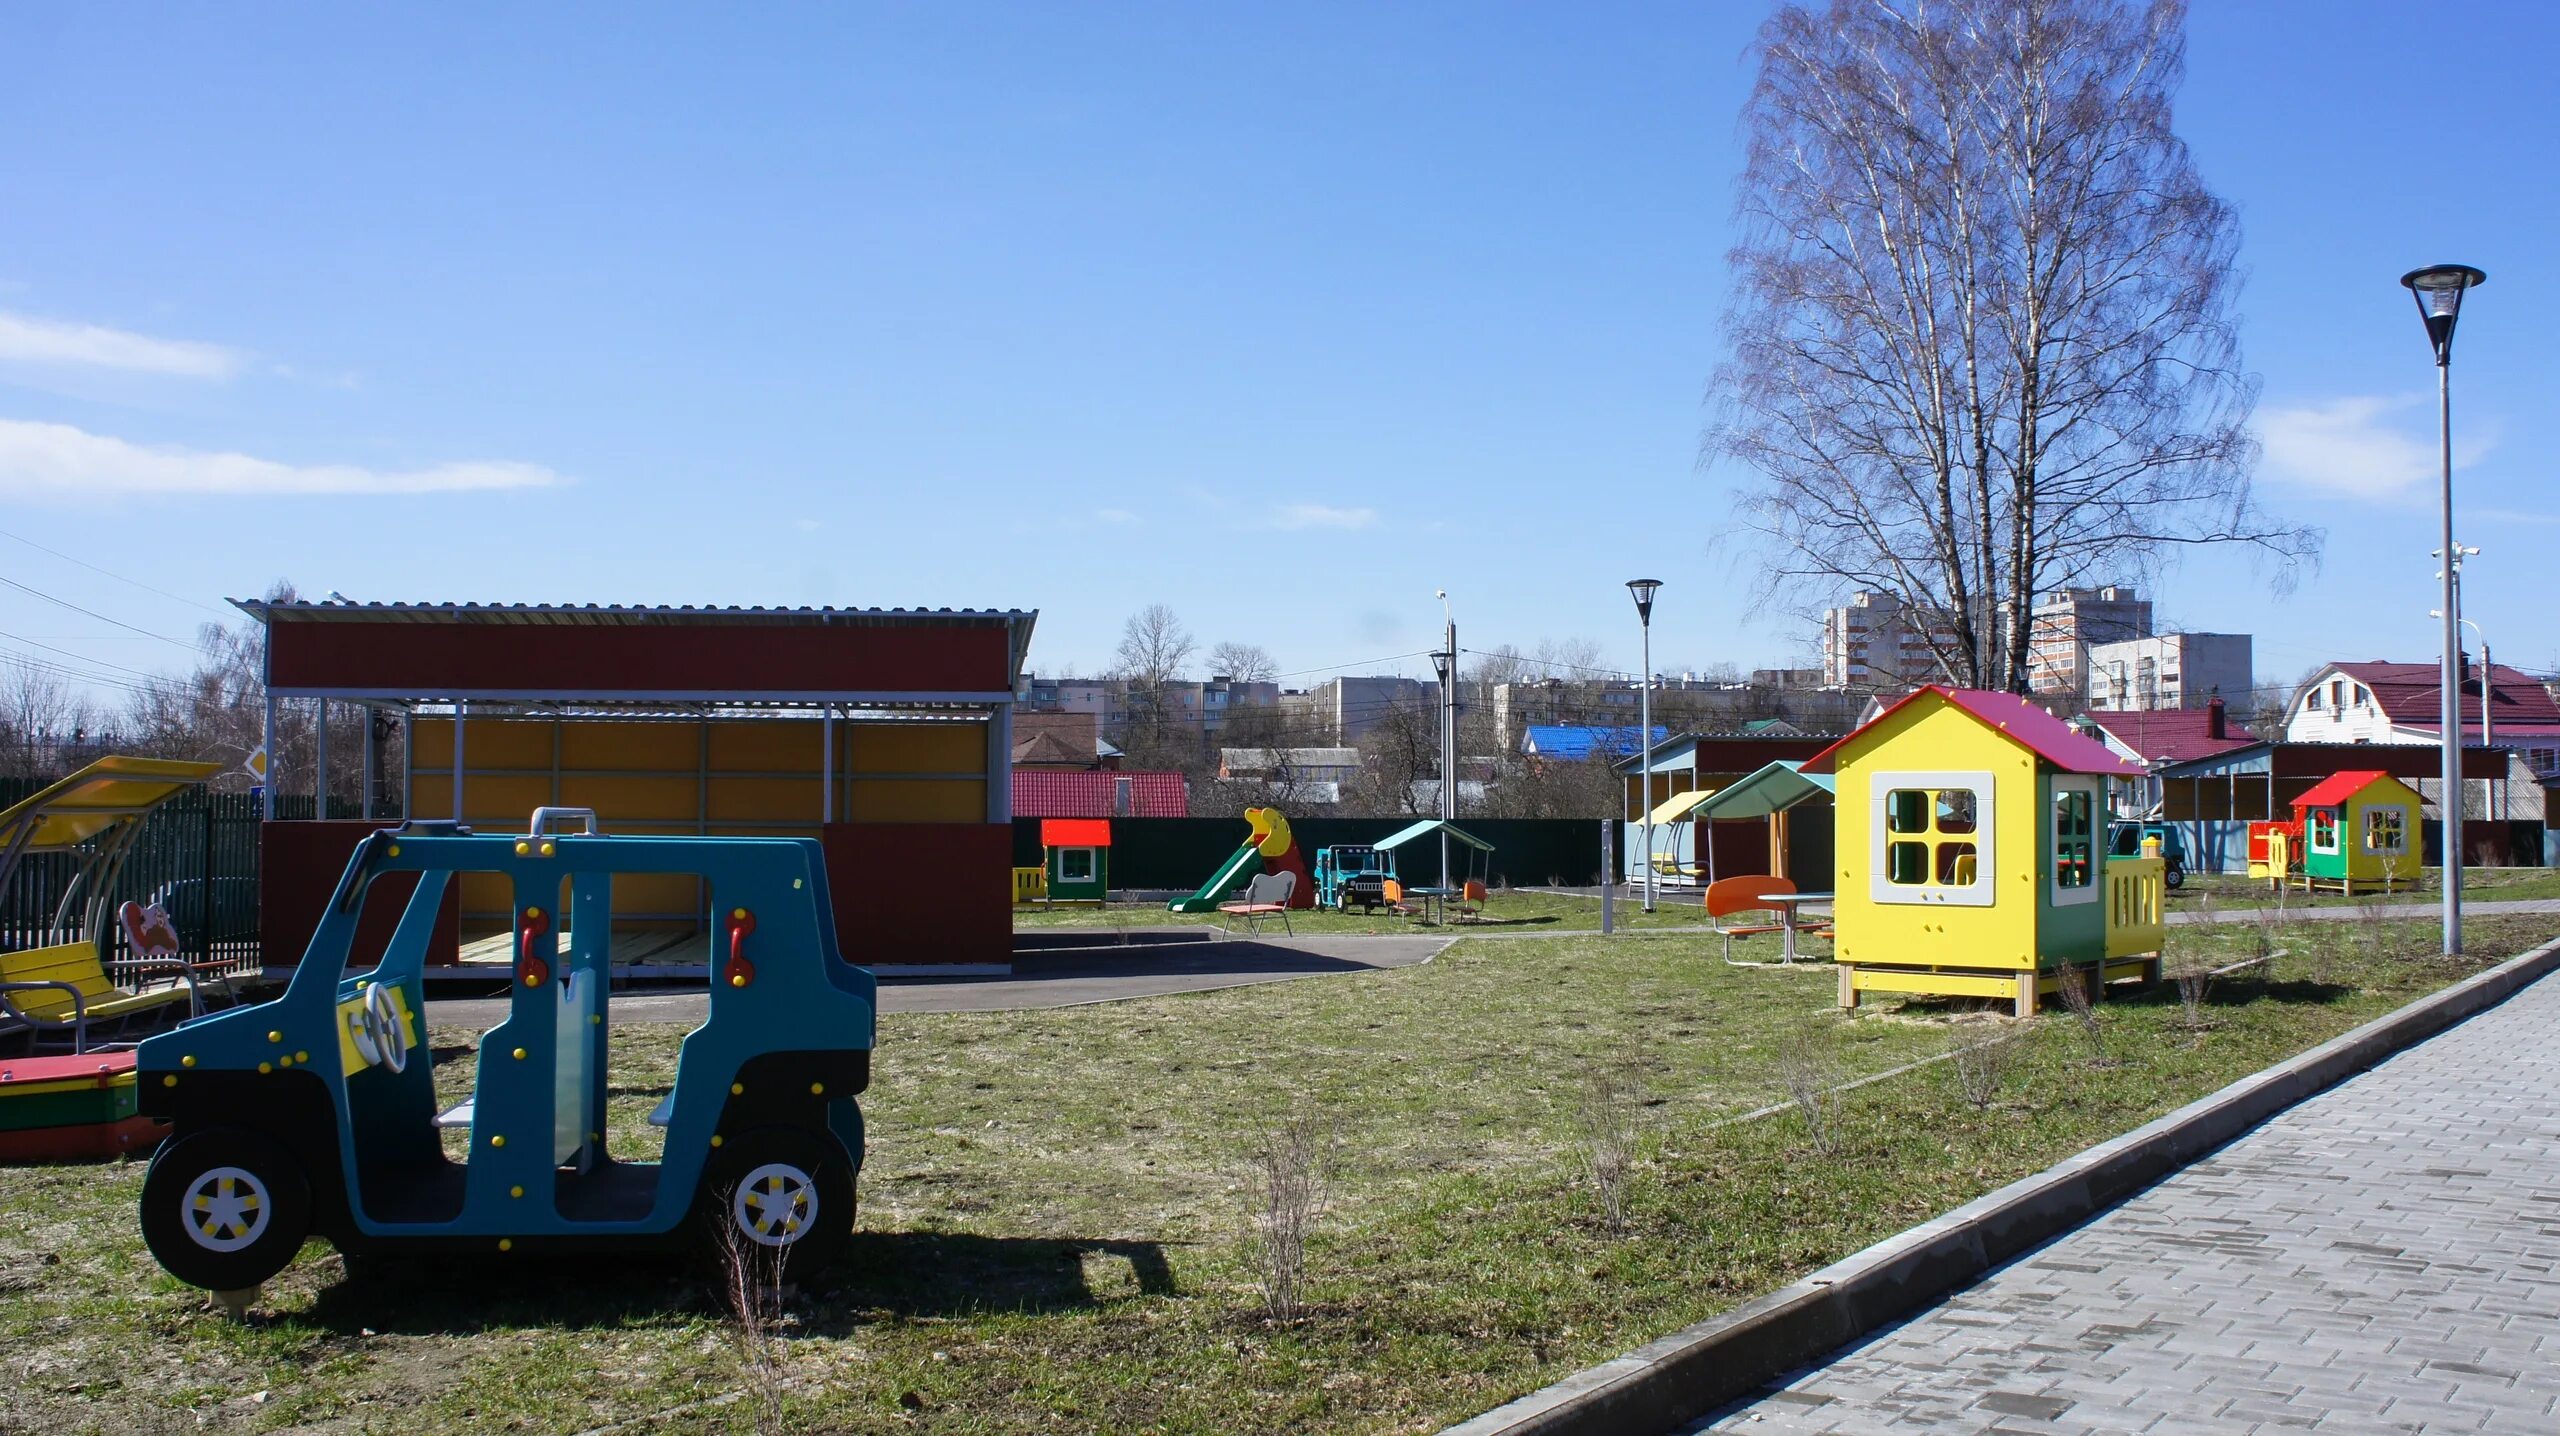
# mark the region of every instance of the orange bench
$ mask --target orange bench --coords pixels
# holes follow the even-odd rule
[[[1733,938],[1782,932],[1787,924],[1783,920],[1751,922],[1725,922],[1726,918],[1753,912],[1772,914],[1777,911],[1764,900],[1771,896],[1792,895],[1798,891],[1791,879],[1769,875],[1744,875],[1719,879],[1708,887],[1704,902],[1706,914],[1715,921],[1713,929],[1723,938],[1725,962],[1738,966],[1760,966],[1765,964],[1734,961],[1731,954]]]

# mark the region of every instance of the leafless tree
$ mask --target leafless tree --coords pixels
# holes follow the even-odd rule
[[[2024,1028],[2016,1032],[1996,1035],[1959,1046],[1952,1057],[1959,1090],[1966,1103],[1977,1111],[1985,1111],[1999,1099],[2014,1061],[2022,1055],[2023,1045],[2035,1029]]]
[[[1225,675],[1237,683],[1256,683],[1273,681],[1278,669],[1272,655],[1259,645],[1232,640],[1219,643],[1209,650],[1206,661],[1212,673]]]
[[[1765,582],[1771,593],[1872,589],[1944,620],[1935,658],[1944,677],[1975,686],[2024,688],[2035,595],[2081,580],[2135,576],[2185,544],[2244,544],[2277,561],[2278,582],[2316,555],[2319,533],[2263,517],[2249,495],[2255,380],[2240,365],[2235,324],[2237,217],[2204,186],[2171,123],[2171,99],[2182,77],[2184,4],[2175,0],[1834,0],[1785,4],[1759,32],[1757,85],[1744,110],[1748,143],[1727,361],[1716,380],[1723,412],[1706,449],[1755,473],[1738,498],[1743,525],[1766,540]]]
[[[1644,1093],[1630,1062],[1596,1065],[1588,1074],[1575,1115],[1583,1160],[1600,1202],[1604,1222],[1611,1231],[1623,1231],[1627,1224],[1627,1184],[1636,1154],[1638,1113]]]
[[[1254,1159],[1253,1188],[1259,1205],[1253,1243],[1267,1319],[1277,1322],[1294,1321],[1303,1311],[1309,1238],[1328,1205],[1336,1152],[1335,1128],[1302,1109],[1283,1117],[1268,1131]]]
[[[93,724],[95,716],[82,693],[47,667],[13,658],[0,661],[0,776],[46,778],[59,776],[54,754],[74,746]]]
[[[1169,605],[1155,602],[1127,619],[1117,648],[1112,676],[1125,682],[1127,714],[1121,742],[1134,759],[1144,759],[1144,766],[1180,766],[1162,750],[1178,745],[1173,730],[1178,717],[1169,701],[1169,688],[1184,677],[1196,650],[1195,640]]]
[[[1437,714],[1429,704],[1397,703],[1381,714],[1357,744],[1364,760],[1362,770],[1343,797],[1346,810],[1360,816],[1424,816],[1427,807],[1436,813],[1436,803],[1427,803],[1415,785],[1439,777],[1439,726]]]

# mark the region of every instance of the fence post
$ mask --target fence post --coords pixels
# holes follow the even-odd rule
[[[1605,936],[1612,934],[1614,929],[1614,896],[1617,885],[1614,858],[1614,819],[1601,819],[1600,823],[1601,887],[1600,931]]]
[[[214,938],[213,933],[216,906],[215,873],[215,794],[199,788],[199,799],[203,814],[200,860],[199,913],[200,942],[199,961],[210,963],[213,957]]]

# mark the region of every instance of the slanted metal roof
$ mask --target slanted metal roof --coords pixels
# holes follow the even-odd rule
[[[100,758],[0,812],[0,852],[54,851],[78,846],[110,828],[141,817],[190,788],[199,785],[223,771],[220,763],[112,755]]]
[[[1492,844],[1465,831],[1453,823],[1435,819],[1415,823],[1372,845],[1377,851],[1390,851],[1412,840],[1444,830],[1453,838],[1486,853],[1494,851]]]
[[[1830,774],[1801,773],[1799,763],[1773,762],[1715,793],[1701,804],[1695,816],[1703,820],[1766,817],[1819,797],[1829,800],[1836,792],[1836,778]]]
[[[1013,670],[1023,667],[1038,610],[727,605],[652,605],[303,600],[232,599],[228,602],[263,623],[352,622],[485,626],[645,626],[904,627],[908,628],[1003,627],[1010,631]]]

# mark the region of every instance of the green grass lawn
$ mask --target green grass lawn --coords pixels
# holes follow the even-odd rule
[[[1600,923],[1600,899],[1545,891],[1497,890],[1492,892],[1479,922],[1451,922],[1446,930],[1597,932]],[[1223,924],[1221,914],[1172,914],[1160,903],[1115,903],[1107,907],[1026,905],[1015,908],[1016,931],[1139,928]],[[1440,928],[1383,912],[1369,914],[1310,909],[1291,913],[1290,929],[1305,934],[1433,932]],[[1632,929],[1695,927],[1707,924],[1699,889],[1661,890],[1654,914],[1643,913],[1639,902],[1623,897],[1615,904],[1616,925]],[[1277,922],[1265,921],[1265,931],[1277,931]]]
[[[2560,870],[2537,868],[2465,868],[2462,887],[2466,900],[2488,901],[2560,898]],[[2277,906],[2278,897],[2263,880],[2225,874],[2190,874],[2184,887],[2171,895],[2172,907],[2193,907],[2209,897],[2219,909]],[[2416,883],[2392,894],[2360,892],[2352,897],[2334,893],[2307,895],[2297,889],[2283,895],[2285,906],[2354,906],[2370,903],[2437,903],[2442,895],[2441,868],[2423,868]]]
[[[2306,924],[2281,935],[2285,959],[2217,983],[2192,1031],[2173,992],[2130,995],[2103,1010],[2103,1058],[2065,1013],[2021,1023],[1951,1003],[1874,1004],[1852,1020],[1833,1011],[1830,968],[1735,970],[1694,935],[1461,942],[1426,966],[1051,1012],[884,1017],[859,1234],[845,1266],[793,1302],[776,1384],[753,1379],[707,1285],[690,1267],[619,1260],[346,1265],[315,1243],[239,1325],[159,1274],[134,1233],[137,1162],[0,1171],[0,1430],[583,1431],[623,1421],[644,1432],[753,1431],[772,1388],[789,1431],[1427,1431],[1723,1309],[2349,1028],[2560,930],[2545,918],[2476,921],[2470,962],[2433,959],[2425,922]],[[1332,1200],[1309,1243],[1307,1312],[1284,1324],[1263,1317],[1253,1247],[1256,1151],[1283,1114],[1308,1116],[1331,1136]],[[1783,1068],[1869,1075],[2004,1032],[2023,1035],[2007,1084],[1987,1111],[1961,1101],[1953,1063],[1929,1065],[1846,1093],[1820,1145],[1798,1112],[1734,1121],[1785,1096]],[[618,1151],[645,1156],[658,1134],[639,1121],[669,1082],[680,1030],[640,1024],[616,1033],[613,1116]],[[1635,1141],[1624,1228],[1609,1225],[1584,1164],[1595,1070],[1622,1074]],[[2253,951],[2254,927],[2176,932],[2177,956],[2230,961]],[[437,1031],[449,1093],[468,1086],[467,1033]]]

